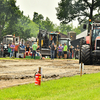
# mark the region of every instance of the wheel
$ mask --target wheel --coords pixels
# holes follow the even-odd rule
[[[91,54],[90,45],[82,45],[81,50],[81,62],[82,62],[86,65],[90,65],[91,63]]]

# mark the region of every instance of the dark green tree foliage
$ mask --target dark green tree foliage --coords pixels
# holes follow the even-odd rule
[[[98,13],[100,9],[100,0],[62,0],[60,1],[62,2],[58,3],[58,8],[56,8],[57,12],[57,14],[56,14],[58,19],[61,21],[63,22],[61,23],[67,23],[71,22],[71,21],[76,19],[77,18],[79,22],[80,23],[86,21],[87,19],[91,19],[92,21],[99,17],[100,17],[100,13]],[[93,13],[94,11],[98,11],[97,14],[94,15]]]
[[[21,18],[22,14],[22,13],[16,5],[15,6],[16,1],[14,0],[10,0],[8,1],[9,11],[9,15],[10,13],[9,18],[8,24],[9,23],[8,27],[6,29],[6,33],[9,34],[16,34],[16,31],[15,31],[17,23],[18,23],[18,19]]]
[[[31,30],[28,25],[30,22],[30,21],[29,17],[23,16],[19,19],[18,19],[15,29],[14,28],[15,34],[16,36],[20,36],[20,38],[22,38],[26,40],[26,39],[30,37],[30,34]]]
[[[33,22],[35,22],[39,27],[39,29],[50,31],[54,31],[54,26],[53,21],[52,23],[48,17],[47,16],[45,21],[44,18],[42,14],[38,14],[37,12],[34,12],[33,18]]]
[[[47,16],[45,21],[42,21],[42,24],[45,29],[45,30],[49,31],[49,32],[54,30],[54,26],[53,21],[52,23],[48,17]]]
[[[18,7],[15,5],[16,1],[14,0],[0,0],[0,40],[2,40],[2,36],[6,35],[7,34],[14,34],[15,31],[14,31],[17,21],[18,17],[19,19],[22,14]]]
[[[73,25],[72,24],[68,25],[60,23],[60,24],[59,28],[61,33],[63,33],[67,35],[68,32],[72,31],[73,27]]]
[[[19,7],[16,6],[16,1],[14,0],[0,0],[0,41],[2,40],[4,35],[10,34],[14,35],[15,33],[15,36],[20,36],[20,38],[26,39],[32,36],[35,36],[36,38],[39,29],[38,26],[39,25],[37,25],[29,19],[29,16],[27,17],[22,14],[24,13],[19,10]],[[39,15],[39,18],[42,19],[42,15]]]
[[[9,9],[7,1],[3,0],[0,0],[0,42],[2,39],[2,32],[4,28],[6,21],[8,21],[8,20],[7,13],[9,17],[8,7]]]
[[[44,18],[42,14],[38,14],[37,12],[34,12],[33,18],[33,22],[35,22],[38,26],[39,24],[39,29],[44,29],[42,25],[42,20],[43,22]]]

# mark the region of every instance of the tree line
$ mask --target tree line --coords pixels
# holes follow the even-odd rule
[[[87,19],[88,17],[92,19],[99,18],[100,14],[99,15],[100,5],[100,0],[92,0],[92,2],[89,2],[89,0],[76,0],[78,1],[72,0],[62,0],[60,1],[62,2],[58,3],[58,8],[56,8],[57,12],[57,18],[62,22],[58,25],[53,23],[49,18],[50,17],[43,18],[45,17],[41,14],[38,14],[38,12],[34,12],[32,21],[28,16],[23,15],[23,11],[20,11],[19,7],[17,6],[16,5],[16,1],[14,0],[0,0],[0,41],[2,40],[4,35],[11,34],[17,36],[21,36],[19,37],[25,39],[32,37],[37,37],[37,35],[39,31],[39,29],[46,30],[49,32],[54,31],[58,31],[67,35],[67,34],[69,31],[73,31],[79,34],[83,31],[82,24],[80,24],[84,21],[85,21],[89,20]],[[75,27],[74,28],[73,24],[68,24],[68,22],[70,22],[75,19],[76,18],[77,18],[79,22],[79,26]],[[93,11],[96,10],[97,8],[98,13],[94,15],[93,16]],[[81,17],[82,15],[86,17]],[[87,11],[90,9],[90,12]],[[92,12],[92,16],[91,14]]]

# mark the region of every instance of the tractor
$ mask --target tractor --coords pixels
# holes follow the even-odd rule
[[[79,63],[81,63],[81,62],[85,64],[86,65],[90,65],[95,63],[93,62],[99,62],[100,58],[100,22],[93,22],[93,24],[90,20],[89,23],[89,32],[87,36],[85,37],[87,38],[82,39],[80,42],[80,48],[79,59]],[[86,29],[86,24],[84,24],[83,28]]]
[[[50,48],[49,47],[53,43],[58,46],[57,47],[59,46],[59,38],[61,37],[59,35],[60,33],[59,32],[48,32],[44,30],[39,30],[39,33],[38,34],[37,44],[40,46],[40,52],[41,52],[42,56],[49,56],[50,57],[51,54],[50,54]],[[55,59],[57,57],[56,53],[55,53]],[[41,45],[40,44],[41,44]],[[56,51],[55,52],[56,52]]]

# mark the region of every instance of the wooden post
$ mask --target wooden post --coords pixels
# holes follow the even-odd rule
[[[39,71],[41,75],[41,67],[39,67]]]
[[[80,76],[82,76],[82,61],[81,64],[81,69]]]
[[[41,67],[39,67],[39,71],[41,75],[41,81],[43,81],[42,74],[41,70],[42,72]]]

